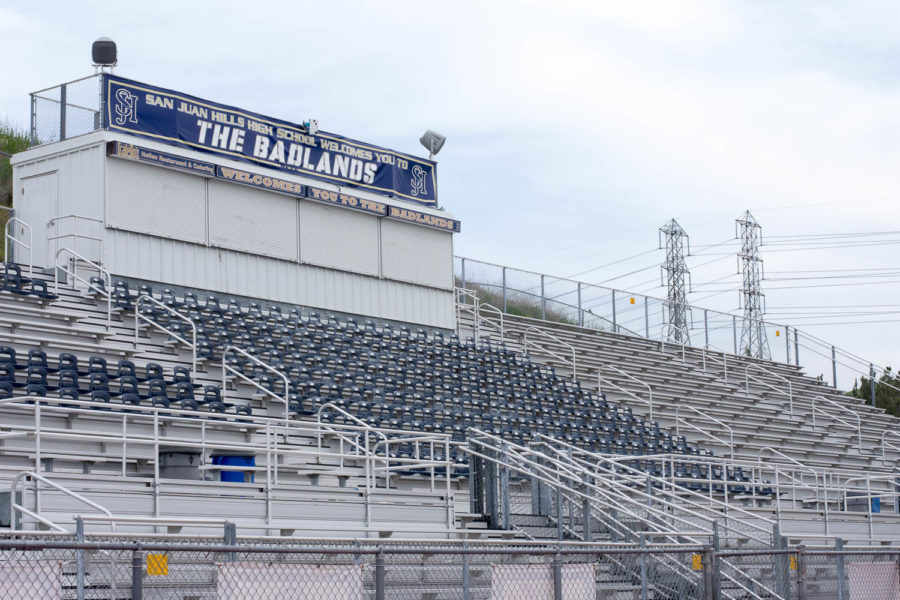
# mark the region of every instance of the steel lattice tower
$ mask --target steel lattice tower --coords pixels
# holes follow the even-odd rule
[[[744,314],[741,336],[740,350],[744,355],[765,359],[771,359],[763,318],[765,310],[765,296],[761,289],[762,269],[762,260],[759,256],[759,248],[762,242],[761,227],[748,210],[742,217],[736,220],[736,230],[741,243],[741,249],[738,255],[743,279],[742,287],[740,291]]]
[[[689,237],[676,220],[673,219],[658,230],[665,235],[666,262],[661,266],[667,289],[667,328],[665,339],[684,344],[690,343],[687,314],[690,309],[687,302],[685,281],[690,277],[685,261],[685,244],[689,248]]]

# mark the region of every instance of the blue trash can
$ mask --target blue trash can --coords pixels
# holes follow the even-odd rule
[[[214,455],[212,458],[212,465],[232,466],[255,467],[255,456],[251,455]],[[237,482],[242,483],[246,481],[254,482],[254,474],[252,471],[248,472],[227,470],[229,471],[220,471],[220,481],[227,482]],[[250,478],[245,478],[248,473]]]

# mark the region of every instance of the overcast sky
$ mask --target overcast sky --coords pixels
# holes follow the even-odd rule
[[[587,271],[581,279],[659,295],[657,228],[674,216],[689,233],[697,256],[688,259],[698,305],[735,311],[738,298],[734,259],[735,243],[704,249],[734,236],[734,219],[749,208],[763,227],[764,237],[900,230],[900,5],[895,1],[643,1],[317,2],[9,2],[0,0],[0,36],[6,53],[0,87],[0,117],[27,126],[28,92],[90,73],[89,44],[100,35],[112,36],[119,44],[119,74],[289,120],[319,119],[321,129],[420,155],[417,138],[428,127],[448,135],[439,158],[440,202],[464,223],[455,243],[458,255],[566,276]],[[900,244],[798,250],[764,245],[769,309],[774,320],[805,324],[810,332],[882,364],[899,364],[900,278],[887,269],[899,268]],[[870,269],[881,277],[818,279],[833,269]],[[851,239],[900,240],[899,235]],[[602,269],[596,267],[635,255],[639,256]]]

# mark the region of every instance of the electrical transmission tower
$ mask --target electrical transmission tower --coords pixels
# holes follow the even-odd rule
[[[661,266],[667,289],[667,299],[666,304],[668,313],[666,327],[665,339],[683,344],[690,343],[688,328],[687,314],[690,309],[687,302],[685,281],[690,277],[685,261],[685,245],[687,245],[689,255],[689,237],[676,220],[673,219],[658,230],[665,235],[666,262]],[[660,248],[664,247],[660,240]]]
[[[736,220],[736,230],[741,243],[741,249],[738,255],[742,273],[743,283],[740,291],[744,314],[740,346],[741,352],[748,356],[765,359],[771,359],[763,318],[765,310],[765,296],[761,289],[762,269],[762,260],[759,256],[759,248],[762,242],[761,227],[748,210],[742,217]]]

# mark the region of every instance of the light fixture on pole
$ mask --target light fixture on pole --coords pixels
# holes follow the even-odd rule
[[[425,148],[429,150],[429,160],[434,160],[435,155],[439,153],[446,140],[446,136],[429,129],[422,136],[419,141]]]

